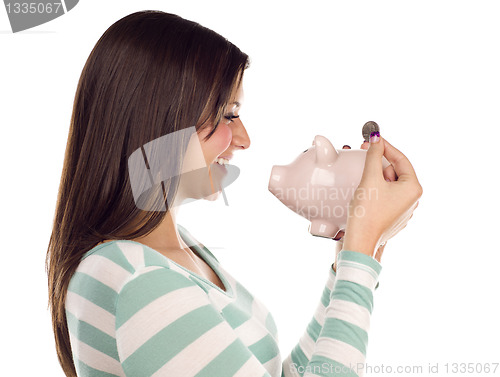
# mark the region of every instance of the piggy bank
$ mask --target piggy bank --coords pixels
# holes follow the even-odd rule
[[[366,156],[366,150],[342,149],[337,151],[325,136],[316,135],[311,147],[302,153],[290,165],[275,165],[272,169],[268,187],[269,191],[284,204],[299,215],[311,221],[309,231],[312,235],[330,238],[334,238],[340,230],[345,230],[349,203],[360,182],[363,173]],[[383,168],[389,166],[388,161],[383,157]],[[368,192],[363,194],[376,196],[377,192]],[[361,212],[362,209],[353,208]],[[356,215],[364,215],[360,213]]]

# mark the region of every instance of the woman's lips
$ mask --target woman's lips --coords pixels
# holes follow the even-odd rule
[[[225,160],[230,160],[232,159],[232,155],[226,156],[221,155],[219,156],[214,160],[218,160],[220,158],[227,159]]]

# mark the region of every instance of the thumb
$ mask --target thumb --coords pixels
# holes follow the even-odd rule
[[[364,176],[369,177],[383,177],[383,171],[382,158],[384,154],[384,142],[379,132],[373,132],[370,137],[370,144],[366,156]]]

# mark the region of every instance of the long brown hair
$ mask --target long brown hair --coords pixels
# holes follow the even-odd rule
[[[243,72],[249,65],[248,56],[222,36],[194,22],[160,11],[142,11],[125,16],[107,29],[93,49],[84,67],[77,86],[52,230],[47,252],[46,266],[48,274],[49,300],[58,359],[67,376],[76,376],[71,350],[65,311],[65,301],[68,284],[84,253],[106,239],[133,239],[147,234],[156,228],[166,215],[166,211],[142,211],[135,204],[127,170],[127,161],[131,153],[150,141],[179,130],[195,126],[197,131],[210,125],[214,127],[207,137],[212,135],[234,90],[241,84]],[[172,152],[171,158],[180,161],[187,146],[185,142],[178,150]],[[176,193],[178,181],[174,177],[167,187],[170,197]]]

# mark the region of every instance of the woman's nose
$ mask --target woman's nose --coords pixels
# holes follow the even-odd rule
[[[232,140],[231,144],[237,147],[241,147],[243,149],[247,149],[250,145],[250,139],[246,130],[240,118],[236,118],[231,124],[232,132]]]

